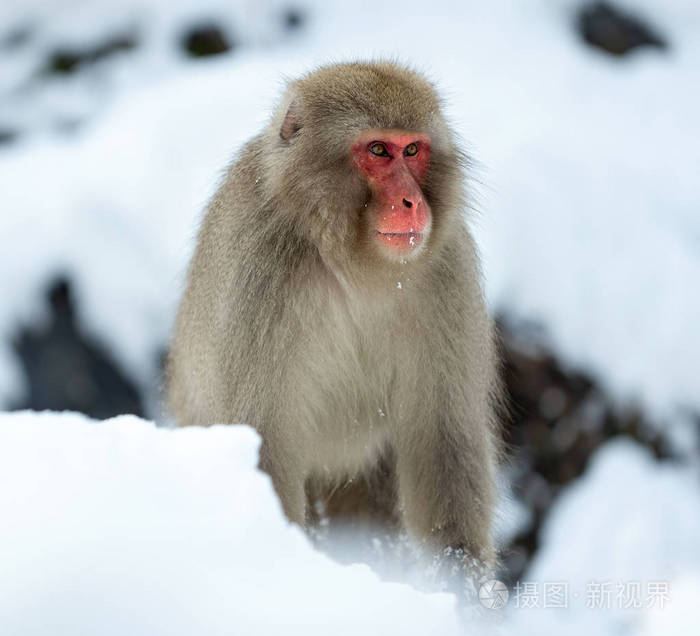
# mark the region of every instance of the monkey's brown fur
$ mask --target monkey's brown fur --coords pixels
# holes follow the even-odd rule
[[[180,425],[248,423],[262,435],[261,467],[269,473],[289,519],[304,526],[308,516],[305,492],[370,472],[380,461],[390,465],[397,488],[391,503],[408,532],[436,547],[461,547],[489,562],[494,556],[491,530],[499,443],[496,409],[498,383],[492,326],[484,307],[477,254],[463,218],[463,157],[441,113],[441,104],[432,86],[421,75],[391,63],[355,63],[325,67],[291,83],[271,123],[243,148],[211,202],[203,222],[176,324],[168,368],[170,405]],[[432,210],[432,230],[420,256],[404,262],[383,257],[367,238],[369,187],[348,159],[350,139],[366,129],[401,129],[429,133],[433,147],[423,192]]]

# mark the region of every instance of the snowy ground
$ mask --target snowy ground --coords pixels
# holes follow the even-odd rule
[[[491,308],[543,323],[554,347],[567,361],[595,373],[620,400],[636,398],[675,431],[684,409],[698,410],[700,238],[700,118],[700,9],[692,0],[626,0],[623,4],[652,19],[670,43],[669,52],[639,51],[619,61],[580,44],[571,27],[574,0],[431,2],[301,2],[305,26],[291,34],[282,28],[283,2],[120,0],[3,0],[0,11],[0,87],[0,129],[18,130],[18,142],[0,147],[0,406],[21,394],[24,381],[9,342],[18,325],[41,316],[43,286],[60,270],[76,281],[82,327],[110,345],[120,364],[147,389],[157,385],[157,356],[165,344],[199,215],[226,161],[266,121],[284,75],[294,75],[324,61],[390,55],[413,64],[433,77],[447,99],[449,116],[477,161],[473,200],[478,213],[472,222],[483,252]],[[262,614],[269,632],[276,633],[272,606],[313,633],[347,615],[348,634],[386,619],[386,633],[453,633],[455,628],[451,599],[380,582],[366,567],[338,567],[311,549],[303,536],[285,525],[265,479],[253,471],[255,442],[245,429],[165,432],[131,419],[93,425],[72,416],[0,416],[0,633],[73,633],[83,631],[134,633],[149,620],[162,621],[148,633],[225,632],[225,626],[247,627]],[[616,443],[602,450],[581,482],[558,501],[548,522],[545,542],[527,578],[539,584],[566,580],[572,592],[568,609],[514,608],[504,627],[520,633],[685,634],[700,587],[698,475],[689,467],[655,464],[636,446]],[[67,78],[36,79],[49,53],[60,45],[90,46],[103,36],[137,32],[139,45]],[[672,602],[665,609],[586,608],[589,583],[668,583]],[[190,21],[211,18],[226,27],[238,44],[229,55],[191,62],[178,49],[178,37]],[[30,34],[19,46],[6,47],[11,35],[25,29]]]
[[[381,583],[366,565],[340,567],[314,549],[300,530],[287,524],[268,478],[256,471],[258,438],[251,430],[240,426],[169,431],[129,416],[97,423],[77,415],[25,414],[0,416],[0,506],[3,521],[0,525],[0,632],[5,636],[96,634],[119,635],[327,634],[330,626],[338,633],[458,634],[453,596],[445,594],[425,595],[404,584]]]
[[[571,634],[687,634],[700,618],[693,592],[700,590],[700,563],[700,494],[697,468],[658,467],[643,449],[629,442],[616,442],[601,452],[583,480],[558,501],[547,528],[545,546],[508,610],[459,622],[454,596],[442,593],[422,593],[405,584],[383,582],[365,565],[341,566],[315,550],[300,530],[286,523],[268,478],[256,470],[258,437],[246,426],[168,430],[129,416],[98,423],[75,414],[0,414],[0,631],[4,636],[63,635],[82,633],[149,635],[233,634],[364,634],[554,633]],[[640,608],[622,609],[616,586],[640,584]],[[567,608],[543,608],[552,598],[545,585],[567,583]],[[596,582],[611,587],[610,599],[590,586]],[[676,631],[668,631],[669,620],[675,622]]]
[[[516,594],[510,617],[520,634],[560,633],[570,635],[639,633],[645,629],[650,633],[669,634],[689,634],[692,625],[696,630],[700,616],[696,602],[687,602],[687,587],[700,591],[700,471],[697,466],[659,466],[646,450],[630,441],[621,439],[611,442],[596,455],[583,478],[556,501],[545,523],[542,539],[543,547],[537,554]],[[562,598],[566,600],[567,609],[550,605]],[[554,592],[558,587],[561,594],[557,597]]]

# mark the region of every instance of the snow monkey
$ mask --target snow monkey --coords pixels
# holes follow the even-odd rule
[[[477,251],[464,220],[464,156],[441,112],[441,102],[432,85],[418,73],[388,62],[327,65],[291,83],[266,128],[243,147],[210,203],[203,221],[176,323],[168,365],[168,401],[179,425],[250,424],[261,434],[260,467],[269,474],[288,519],[304,527],[311,520],[308,492],[368,476],[379,466],[391,473],[392,492],[384,500],[407,533],[433,549],[456,548],[489,564],[495,556],[491,529],[499,448],[498,413],[499,378],[493,331],[483,300]]]

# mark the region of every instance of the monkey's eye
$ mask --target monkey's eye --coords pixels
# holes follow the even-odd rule
[[[389,155],[385,147],[382,143],[373,143],[370,148],[370,152],[377,156],[389,156]]]
[[[414,143],[410,143],[412,144],[407,145],[404,151],[404,155],[408,156],[412,156],[416,155],[418,151],[418,146]]]

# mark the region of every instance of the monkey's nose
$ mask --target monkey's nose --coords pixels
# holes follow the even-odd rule
[[[404,198],[403,197],[403,202],[404,206],[410,209],[413,205],[413,203]]]

